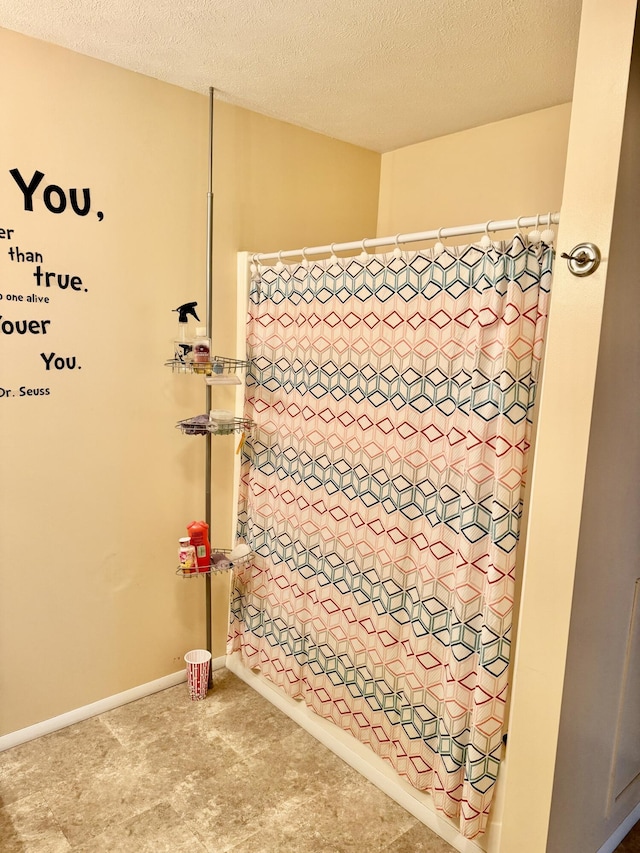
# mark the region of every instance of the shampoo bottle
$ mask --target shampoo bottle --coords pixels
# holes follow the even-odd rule
[[[178,365],[182,365],[186,367],[191,361],[193,346],[193,334],[189,325],[189,315],[199,321],[195,308],[198,302],[188,302],[173,310],[179,314],[178,321],[178,333],[174,343],[174,359]]]
[[[191,542],[195,548],[196,554],[196,565],[199,572],[208,572],[210,569],[210,545],[208,535],[208,524],[203,521],[194,521],[187,526]]]

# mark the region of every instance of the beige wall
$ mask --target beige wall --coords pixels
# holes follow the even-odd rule
[[[81,292],[36,286],[32,264],[10,262],[7,239],[0,241],[0,312],[5,318],[50,319],[47,336],[0,336],[0,384],[17,395],[0,399],[0,571],[0,732],[10,732],[180,669],[184,651],[202,642],[203,620],[197,586],[174,577],[177,538],[184,523],[200,512],[196,491],[200,451],[181,442],[173,423],[196,404],[193,388],[179,383],[164,367],[174,332],[173,308],[200,287],[204,272],[199,200],[206,175],[206,100],[199,96],[0,29],[2,131],[0,141],[0,227],[15,229],[11,244],[43,255],[42,269],[75,274],[83,280]],[[43,188],[48,183],[91,190],[91,214],[81,218],[68,209],[56,215],[45,208]],[[16,166],[28,181],[36,169],[46,173],[30,212],[24,211],[22,195],[8,171]],[[81,369],[46,371],[41,352],[76,357]],[[8,303],[7,294],[26,295],[48,295],[49,304]],[[47,396],[19,396],[20,387],[51,389]]]
[[[381,155],[215,100],[214,184],[215,191],[214,264],[215,282],[213,308],[214,350],[232,354],[236,351],[235,324],[237,289],[237,251],[266,252],[351,240],[354,235],[375,234]],[[220,437],[212,442],[213,469],[212,488],[213,517],[224,539],[220,544],[224,547],[231,536],[233,464],[237,439]],[[214,654],[224,654],[227,623],[227,580],[222,577],[213,581],[214,593],[213,623]],[[214,405],[229,409],[233,407],[231,392],[220,389],[214,392]]]
[[[486,221],[490,219],[505,219],[559,210],[562,194],[570,113],[569,103],[402,148],[383,155],[382,160],[378,222],[378,235],[383,236]]]
[[[204,391],[199,377],[174,376],[162,364],[170,356],[178,303],[195,299],[204,311],[207,120],[207,98],[0,29],[0,105],[5,119],[0,141],[0,228],[13,228],[12,244],[43,255],[42,269],[81,276],[81,292],[51,288],[49,304],[10,303],[5,295],[42,294],[33,277],[33,264],[9,261],[6,238],[0,241],[0,314],[5,319],[50,319],[47,336],[0,334],[0,385],[18,393],[0,398],[0,571],[0,734],[13,731],[181,669],[184,651],[204,644],[204,583],[175,578],[177,540],[188,522],[203,515],[203,442],[183,436],[173,427],[177,419],[203,411]],[[216,110],[215,338],[223,355],[233,346],[236,250],[243,248],[269,249],[321,239],[338,239],[375,228],[379,156],[218,103]],[[65,188],[90,188],[92,208],[88,217],[47,211],[42,190],[50,182]],[[220,523],[213,536],[229,534],[228,447],[219,446],[214,476]],[[23,211],[22,196],[8,170],[17,167],[28,180],[36,169],[46,173],[30,212]],[[224,588],[213,584],[218,597],[214,655],[223,653],[226,627]],[[81,370],[46,371],[40,352],[76,357]],[[50,388],[47,396],[19,395],[19,387]]]

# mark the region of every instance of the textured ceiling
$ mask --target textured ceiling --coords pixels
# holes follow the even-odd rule
[[[13,0],[0,0],[0,25],[204,94],[213,85],[219,97],[234,104],[381,152],[571,100],[581,0],[258,0]]]

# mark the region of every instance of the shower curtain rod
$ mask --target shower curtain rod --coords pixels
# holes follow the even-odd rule
[[[253,262],[261,263],[265,261],[307,256],[347,251],[372,249],[392,245],[397,246],[402,243],[419,242],[437,239],[442,240],[452,237],[505,230],[525,228],[543,225],[559,224],[560,213],[546,213],[528,217],[524,216],[509,220],[491,220],[485,223],[443,228],[428,231],[400,234],[393,236],[374,238],[367,238],[357,241],[268,253],[257,253],[250,256]]]

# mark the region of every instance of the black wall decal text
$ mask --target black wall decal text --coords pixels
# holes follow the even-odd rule
[[[77,364],[77,360],[75,356],[57,356],[55,352],[52,352],[46,355],[43,351],[40,355],[46,366],[46,370],[49,371],[53,365],[56,370],[69,369],[81,369],[81,365]]]
[[[84,288],[82,280],[79,276],[68,273],[57,273],[53,271],[43,271],[38,263],[33,273],[37,286],[44,285],[47,289],[53,285],[63,290],[69,289],[76,292],[87,292],[87,288]]]
[[[43,262],[43,255],[39,252],[26,251],[21,251],[17,245],[16,247],[10,247],[8,253],[10,260],[18,263],[22,263],[29,262],[27,263]]]
[[[30,396],[46,396],[50,395],[50,388],[29,388],[25,386],[21,386],[17,392],[9,388],[0,387],[0,399],[19,396],[19,397]]]
[[[5,319],[0,314],[0,331],[2,335],[13,335],[14,333],[18,335],[33,334],[47,334],[47,327],[51,324],[51,320],[47,319],[32,319],[28,320],[24,319],[17,320]]]
[[[91,208],[90,188],[77,189],[71,187],[67,192],[57,184],[51,183],[45,186],[42,192],[43,201],[47,210],[54,214],[63,214],[68,207],[76,214],[81,217],[87,216]],[[34,212],[34,194],[46,176],[43,172],[36,169],[27,183],[18,168],[12,168],[9,172],[23,196],[24,211]],[[104,215],[102,211],[98,211],[97,216],[99,221],[103,221]],[[78,196],[82,192],[82,201],[80,204]]]
[[[43,269],[44,255],[36,250],[21,249],[16,243],[16,229],[7,227],[0,227],[0,240],[7,240],[6,257],[12,266],[26,264],[35,281],[35,286],[43,289],[38,292],[18,293],[5,290],[0,292],[0,302],[8,303],[0,315],[0,340],[7,339],[14,341],[22,337],[30,339],[34,336],[50,336],[55,325],[51,320],[28,316],[17,317],[7,316],[18,302],[24,310],[25,304],[32,306],[39,303],[48,304],[55,299],[54,294],[60,291],[88,293],[81,276],[70,273],[62,273]],[[61,371],[77,371],[82,369],[76,355],[61,355],[55,351],[39,352],[41,369],[51,375]],[[52,388],[23,385],[18,381],[19,388],[0,385],[0,399],[44,397],[50,397],[53,392]],[[22,187],[25,205],[32,204],[34,190],[42,179],[37,171],[29,184]],[[86,195],[87,206],[90,204],[90,196]],[[72,190],[69,197],[77,199]],[[49,295],[41,295],[43,290]]]
[[[26,297],[22,294],[16,294],[8,293],[4,294],[0,292],[0,300],[5,299],[10,302],[31,302],[36,303],[40,302],[49,304],[49,296],[41,296],[34,294],[28,294]]]

